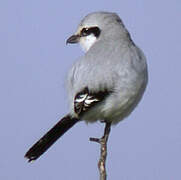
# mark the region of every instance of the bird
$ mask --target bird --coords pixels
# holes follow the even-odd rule
[[[30,162],[37,159],[67,131],[77,123],[83,120],[89,123],[99,121],[115,125],[127,117],[133,111],[140,101],[145,91],[148,81],[148,74],[146,58],[142,51],[133,41],[130,34],[124,24],[122,20],[117,13],[113,12],[97,11],[99,12],[91,12],[82,19],[75,33],[67,39],[66,43],[69,44],[79,43],[84,52],[83,56],[74,62],[68,73],[66,81],[67,81],[66,86],[68,95],[69,109],[69,113],[65,116],[26,152],[25,156],[28,160]]]

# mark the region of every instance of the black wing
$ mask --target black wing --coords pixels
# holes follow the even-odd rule
[[[110,91],[104,90],[105,91],[94,92],[90,92],[88,88],[87,87],[85,88],[75,96],[74,101],[74,111],[80,116],[85,112],[89,110],[94,106],[105,99],[110,93]]]

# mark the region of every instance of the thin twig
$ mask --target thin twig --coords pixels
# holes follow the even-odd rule
[[[100,158],[98,163],[98,167],[100,175],[100,180],[106,180],[107,176],[106,170],[106,166],[107,150],[107,143],[111,128],[111,123],[106,122],[105,129],[104,128],[104,133],[103,137],[99,139],[100,138],[90,138],[90,141],[96,142],[100,144],[101,146]]]

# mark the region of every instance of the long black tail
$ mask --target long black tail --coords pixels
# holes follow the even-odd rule
[[[38,141],[29,149],[25,155],[25,157],[29,159],[28,163],[29,162],[32,162],[30,161],[35,160],[41,156],[53,143],[69,129],[76,123],[79,121],[77,118],[72,118],[68,115],[63,118],[51,129]]]

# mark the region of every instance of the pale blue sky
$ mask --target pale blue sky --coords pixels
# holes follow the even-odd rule
[[[93,11],[102,10],[117,12],[130,32],[134,41],[145,53],[148,61],[149,73],[149,83],[145,95],[138,107],[129,117],[112,129],[109,141],[107,165],[108,173],[108,179],[131,180],[181,180],[181,120],[180,116],[181,100],[181,74],[180,70],[181,64],[181,35],[181,0],[170,1],[158,0],[147,1],[143,0],[116,0],[110,1],[96,0],[86,1],[34,0],[28,1],[18,0],[14,1],[2,0],[0,4],[0,80],[0,117],[1,121],[0,132],[0,179],[7,180],[39,180],[62,179],[66,180],[81,179],[89,180],[98,179],[97,161],[99,156],[99,145],[88,141],[89,137],[100,137],[103,132],[103,125],[99,123],[87,125],[83,122],[79,123],[67,133],[50,149],[39,159],[35,162],[30,164],[23,157],[28,148],[61,118],[68,110],[66,92],[64,87],[66,74],[72,63],[83,54],[78,45],[72,45],[66,46],[65,41],[74,32],[81,19],[88,13]]]

